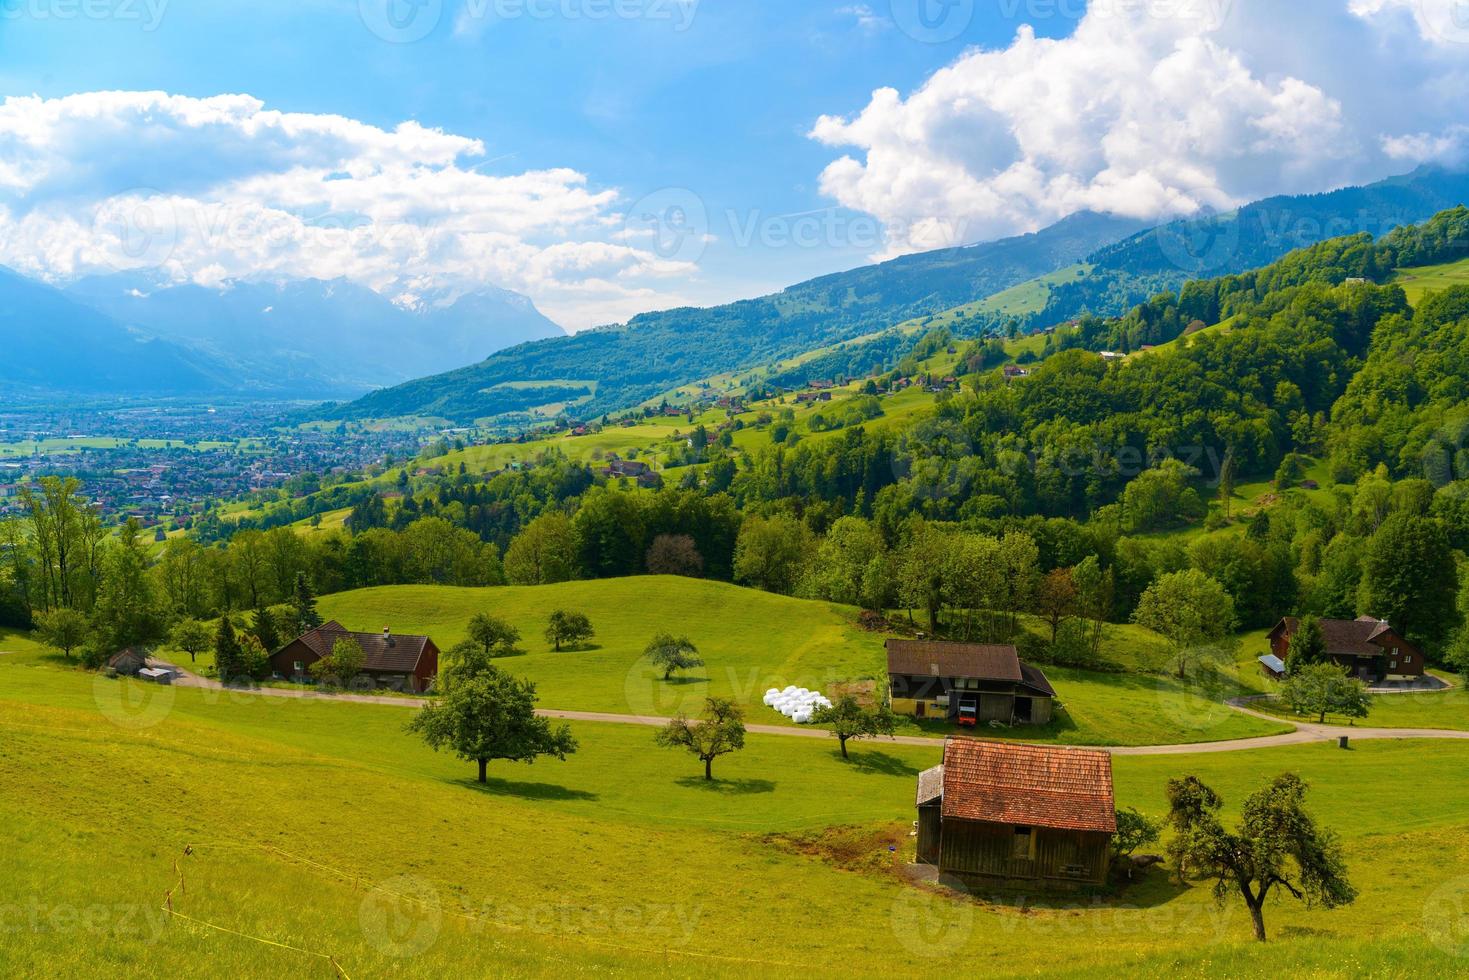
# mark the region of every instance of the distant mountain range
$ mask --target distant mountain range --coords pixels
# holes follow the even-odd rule
[[[1015,320],[1025,329],[1060,323],[1087,312],[1115,316],[1161,292],[1177,289],[1190,278],[1215,277],[1261,267],[1300,247],[1365,230],[1377,237],[1397,226],[1424,221],[1440,211],[1469,200],[1469,175],[1424,167],[1413,174],[1324,194],[1275,197],[1226,213],[1159,225],[1082,212],[1037,233],[987,244],[922,253],[805,282],[773,295],[706,309],[680,309],[638,316],[625,325],[505,350],[478,364],[374,392],[350,404],[326,406],[317,416],[328,418],[436,416],[464,422],[569,405],[583,418],[636,405],[669,390],[716,375],[749,369],[872,334],[902,322],[970,304],[1022,284],[1034,284],[1035,307],[1023,314],[978,310],[963,318],[965,326],[976,335]],[[868,370],[868,365],[895,357],[891,335],[847,345],[836,360]],[[782,373],[783,382],[802,383],[802,372],[832,372],[833,357],[823,357]],[[1036,283],[1068,267],[1074,274]]]
[[[921,253],[800,283],[776,294],[705,309],[684,308],[641,315],[624,324],[505,350],[476,365],[373,393],[349,405],[328,407],[320,414],[330,418],[436,416],[462,422],[524,411],[544,405],[580,401],[576,411],[589,417],[638,403],[663,391],[708,376],[768,362],[887,327],[900,321],[973,301],[1076,262],[1102,246],[1123,239],[1144,227],[1143,222],[1083,212],[1038,233],[978,245]]]
[[[528,340],[565,336],[565,332],[518,294],[491,288],[457,297],[429,296],[415,309],[405,309],[370,289],[345,281],[300,280],[286,283],[233,283],[221,289],[163,283],[134,273],[88,278],[59,289],[0,268],[0,382],[40,391],[162,396],[243,393],[308,400],[356,396],[371,389],[455,367]]]

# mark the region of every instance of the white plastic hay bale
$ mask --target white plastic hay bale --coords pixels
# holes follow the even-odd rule
[[[783,689],[781,693],[788,696],[796,693],[798,689],[794,685],[790,685]]]
[[[792,717],[792,720],[798,724],[806,724],[810,722],[812,715],[812,713],[808,710],[796,712]]]

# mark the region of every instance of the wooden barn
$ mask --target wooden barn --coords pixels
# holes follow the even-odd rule
[[[916,717],[947,719],[969,727],[994,721],[1006,724],[1046,724],[1051,722],[1055,692],[1042,671],[1020,660],[1015,646],[903,640],[887,641],[888,670],[891,705],[893,712]]]
[[[1116,816],[1110,754],[1102,751],[1012,744],[952,737],[946,742],[943,764],[920,774],[918,781],[918,860],[966,883],[1023,883],[1063,891],[1107,883]]]
[[[1423,653],[1385,621],[1366,616],[1354,620],[1319,619],[1329,659],[1348,670],[1356,677],[1369,683],[1388,681],[1410,681],[1424,676],[1427,666]],[[1288,657],[1291,639],[1299,628],[1300,620],[1287,616],[1269,633],[1272,654],[1283,662]]]
[[[381,634],[352,632],[333,620],[305,633],[276,652],[270,659],[273,672],[282,677],[301,682],[312,680],[310,668],[312,664],[330,655],[337,641],[343,639],[354,639],[364,651],[363,673],[379,686],[406,692],[423,693],[438,675],[439,650],[429,637],[414,635],[395,635],[385,628]]]

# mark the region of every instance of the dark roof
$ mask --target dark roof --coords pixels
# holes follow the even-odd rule
[[[924,771],[919,774],[917,786],[916,806],[923,806],[942,798],[943,788],[944,766],[940,765]]]
[[[964,738],[949,738],[944,748],[942,817],[1021,826],[1114,833],[1116,825],[1111,756],[1104,751],[1000,743]]]
[[[129,647],[118,651],[109,656],[106,662],[106,666],[115,667],[125,661],[135,661],[141,664],[146,664],[150,657],[149,651],[140,647]]]
[[[895,674],[1021,682],[1025,680],[1016,648],[1009,646],[890,639],[886,643],[889,673]]]
[[[1055,691],[1042,671],[1038,668],[1021,661],[1020,666],[1023,676],[1023,683],[1028,687],[1053,698],[1057,696]]]
[[[334,621],[330,621],[302,635],[298,640],[322,658],[329,656],[337,640],[347,638],[355,640],[364,650],[364,670],[396,673],[410,673],[416,668],[430,640],[427,636],[353,632]]]
[[[1382,655],[1384,648],[1373,641],[1393,629],[1387,622],[1365,616],[1354,620],[1319,619],[1328,655],[1374,657]],[[1299,628],[1300,622],[1296,617],[1288,617],[1281,621],[1288,635],[1294,635]]]

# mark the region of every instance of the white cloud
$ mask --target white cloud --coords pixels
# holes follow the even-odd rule
[[[237,94],[199,99],[152,92],[96,92],[55,99],[11,98],[0,104],[0,263],[55,281],[128,269],[151,269],[172,280],[219,286],[235,279],[348,278],[407,303],[430,290],[437,295],[492,285],[527,293],[560,322],[577,328],[621,319],[648,307],[657,285],[691,268],[616,238],[624,225],[618,191],[590,187],[587,176],[566,168],[496,176],[475,170],[486,150],[479,141],[406,122],[388,130],[340,116],[272,111],[252,97]]]
[[[888,254],[987,239],[1036,229],[1078,210],[1090,209],[1150,219],[1227,208],[1270,194],[1315,191],[1401,171],[1416,162],[1457,160],[1465,134],[1451,130],[1469,92],[1469,43],[1456,43],[1445,29],[1459,0],[1330,0],[1285,4],[1274,0],[1096,0],[1065,39],[1044,39],[1023,25],[1008,48],[967,52],[908,96],[881,88],[856,116],[821,116],[809,135],[826,145],[851,151],[830,163],[821,176],[821,189],[841,205],[875,215],[888,229]]]
[[[838,15],[852,18],[859,29],[871,33],[885,30],[892,26],[892,22],[889,18],[878,13],[867,3],[841,7],[836,11]]]

